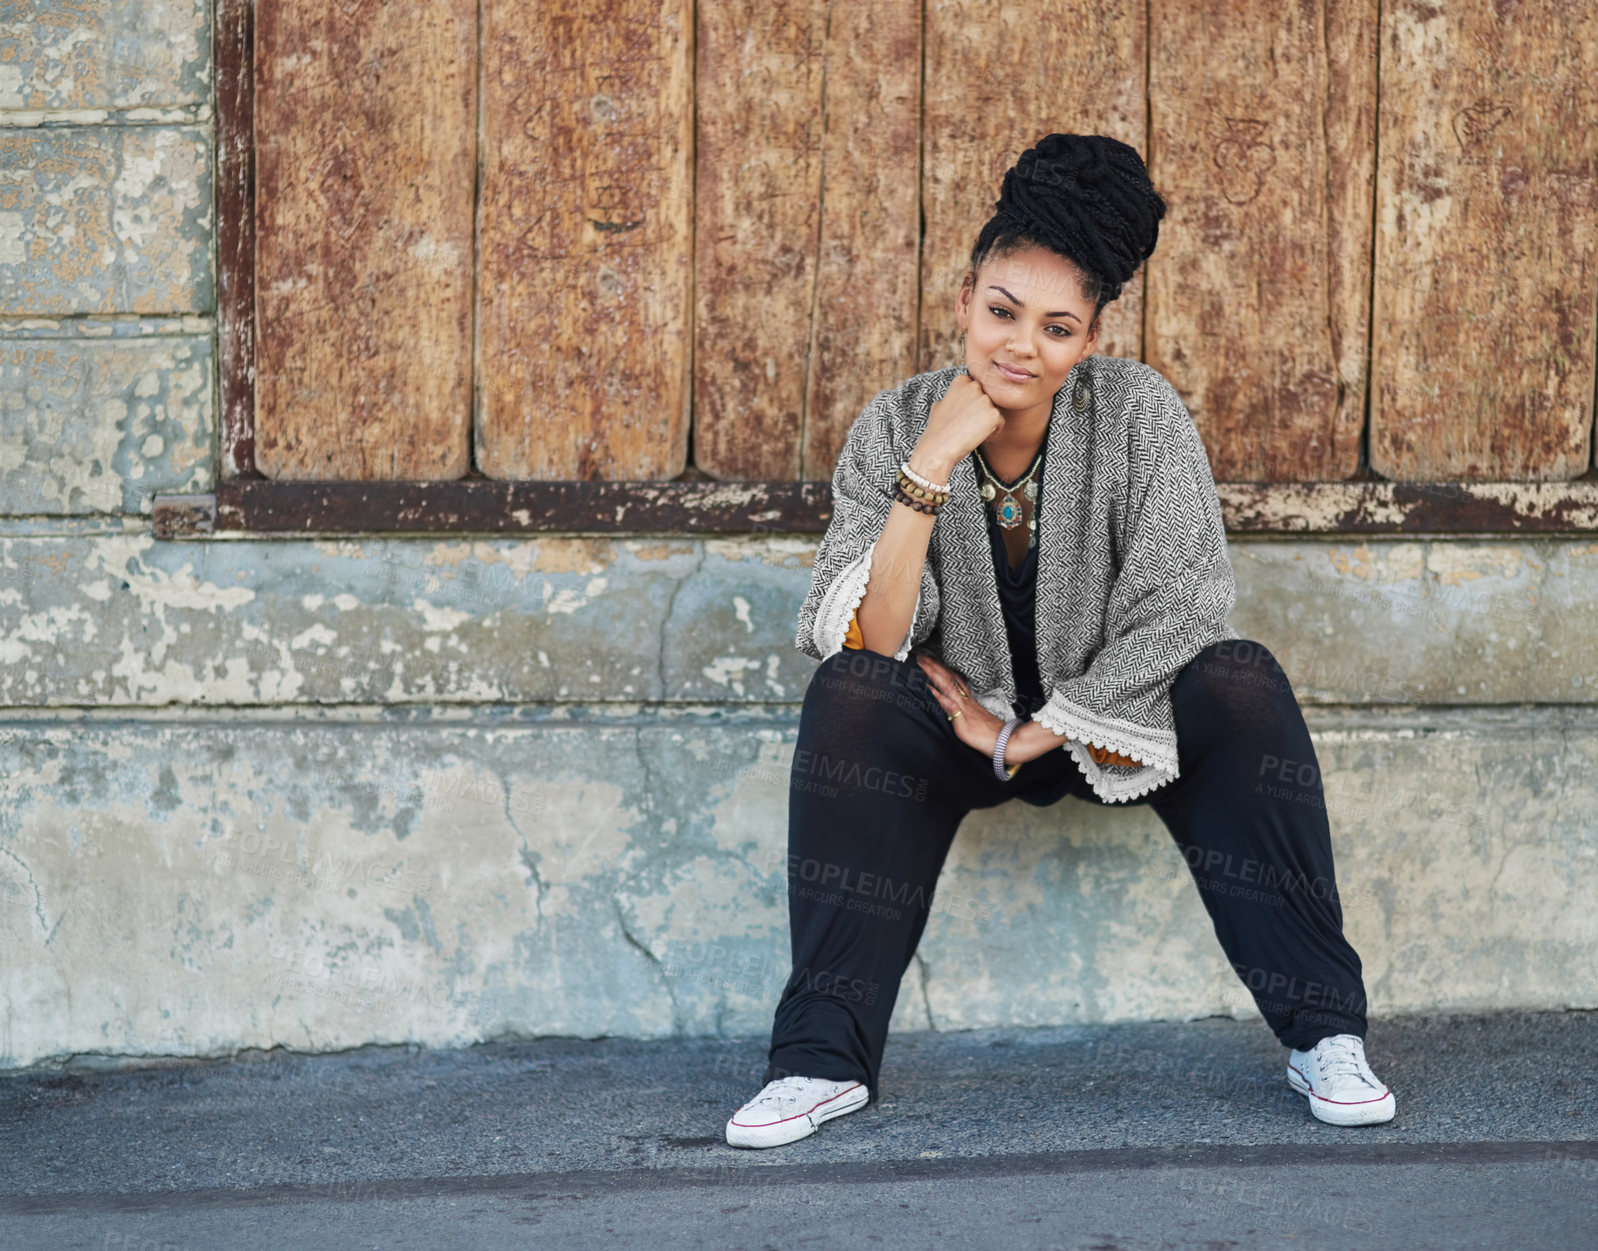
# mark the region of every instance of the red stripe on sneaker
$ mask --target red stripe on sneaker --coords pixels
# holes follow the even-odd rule
[[[1322,1102],[1341,1106],[1358,1106],[1368,1103],[1379,1102],[1391,1092],[1384,1088],[1383,1094],[1371,1099],[1356,1101],[1336,1101],[1314,1093],[1312,1088],[1311,1095]]]
[[[1310,1096],[1320,1101],[1339,1106],[1359,1106],[1366,1103],[1379,1102],[1387,1097],[1390,1092],[1390,1088],[1383,1087],[1382,1094],[1372,1099],[1357,1101],[1340,1101],[1332,1100],[1315,1092],[1312,1081],[1300,1070],[1294,1065],[1289,1063],[1288,1068],[1295,1073],[1310,1087],[1309,1092]]]
[[[767,1128],[773,1125],[779,1125],[795,1119],[808,1116],[815,1111],[829,1103],[856,1089],[861,1088],[863,1084],[858,1082],[833,1096],[792,1117],[760,1125],[736,1122],[736,1113],[731,1123],[740,1127],[755,1128]]]

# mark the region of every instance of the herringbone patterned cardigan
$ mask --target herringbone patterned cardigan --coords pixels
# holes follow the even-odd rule
[[[1092,355],[1077,364],[1053,399],[1037,533],[1036,629],[1039,675],[1049,700],[1033,717],[1058,734],[1099,797],[1112,803],[1134,799],[1180,775],[1170,685],[1189,660],[1214,641],[1240,637],[1229,625],[1236,592],[1217,493],[1202,441],[1183,402],[1161,373],[1136,360]],[[868,583],[873,550],[892,508],[897,465],[909,457],[928,422],[930,411],[963,366],[922,373],[878,394],[852,424],[832,477],[834,513],[815,555],[809,588],[798,615],[796,646],[818,661],[838,652]],[[910,631],[895,657],[904,661],[912,649],[931,655],[968,679],[979,703],[1001,718],[1010,718],[1016,691],[974,457],[966,456],[952,472],[951,497],[934,523]],[[1096,763],[1084,745],[1106,748],[1140,762],[1133,766]]]

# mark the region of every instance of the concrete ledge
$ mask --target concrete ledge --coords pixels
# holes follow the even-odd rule
[[[792,709],[554,709],[481,717],[417,710],[406,718],[206,716],[25,718],[0,725],[0,945],[0,1068],[78,1053],[203,1055],[279,1045],[318,1052],[373,1042],[456,1045],[499,1036],[757,1034],[766,1028],[787,967],[785,885],[786,798],[794,730]],[[1598,1007],[1598,917],[1588,905],[1598,887],[1598,720],[1589,709],[1527,710],[1493,716],[1342,712],[1310,719],[1327,792],[1348,929],[1365,962],[1373,1012]],[[896,1006],[895,1029],[1093,1023],[1255,1012],[1216,944],[1186,869],[1154,813],[1067,801],[1045,811],[1014,803],[967,819],[940,887],[931,924]],[[1234,867],[1240,888],[1255,889],[1245,865]],[[1305,801],[1289,779],[1280,802]]]
[[[794,625],[815,550],[815,537],[671,538],[405,539],[158,542],[146,532],[88,533],[0,530],[0,707],[300,706],[314,704],[464,705],[605,701],[796,702],[815,664],[794,647]],[[1293,539],[1231,543],[1239,590],[1233,626],[1274,651],[1304,703],[1468,705],[1593,703],[1598,689],[1598,542],[1565,540],[1336,542]]]

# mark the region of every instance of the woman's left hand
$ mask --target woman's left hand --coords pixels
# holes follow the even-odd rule
[[[946,715],[952,717],[952,724],[960,740],[991,758],[1003,720],[996,717],[977,701],[962,677],[931,657],[918,654],[914,658],[927,674],[932,691]]]

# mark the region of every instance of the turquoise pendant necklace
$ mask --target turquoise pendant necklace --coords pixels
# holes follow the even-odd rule
[[[980,490],[983,499],[993,505],[997,523],[1004,529],[1013,529],[1021,524],[1023,517],[1021,498],[1035,504],[1038,488],[1035,479],[1045,446],[1041,444],[1027,470],[1013,483],[1007,484],[993,474],[979,448],[974,450],[978,465],[985,479]],[[1036,543],[1036,520],[1035,515],[1027,519],[1029,548]]]

